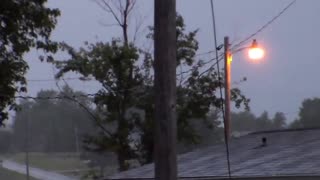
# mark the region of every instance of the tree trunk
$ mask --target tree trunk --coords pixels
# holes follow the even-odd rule
[[[127,168],[129,168],[127,163],[126,162],[126,157],[125,159],[126,155],[124,154],[122,153],[124,152],[118,152],[117,155],[117,157],[119,165],[119,171],[125,171],[129,169]],[[121,149],[120,151],[122,151]]]

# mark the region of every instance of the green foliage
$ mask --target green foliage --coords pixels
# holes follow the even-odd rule
[[[231,120],[232,118],[232,124],[231,122],[233,132],[249,132],[258,131],[271,130],[282,129],[286,127],[286,118],[283,112],[276,112],[273,118],[271,119],[266,111],[262,113],[259,117],[256,117],[255,115],[248,111],[244,111],[242,112],[236,113],[232,113]]]
[[[286,125],[286,119],[285,114],[281,112],[276,112],[278,113],[275,113],[273,120],[273,126],[276,127],[284,128]]]
[[[153,161],[154,97],[156,94],[153,90],[153,58],[151,54],[136,47],[134,44],[115,39],[110,43],[99,42],[94,44],[86,44],[84,48],[77,50],[66,44],[60,46],[70,54],[70,60],[54,62],[60,70],[57,76],[58,78],[69,72],[81,73],[85,77],[93,77],[103,86],[94,98],[100,123],[104,124],[107,129],[100,129],[95,136],[88,136],[85,142],[88,144],[87,149],[97,152],[110,151],[116,153],[121,171],[129,168],[129,160],[134,159],[138,159],[141,164],[149,163]],[[201,60],[197,59],[195,55],[198,49],[198,42],[196,38],[197,31],[186,32],[182,16],[177,16],[177,70],[184,69],[189,73],[178,72],[177,77],[177,106],[176,106],[178,126],[178,138],[180,143],[193,144],[201,142],[201,138],[205,136],[201,131],[205,129],[215,131],[219,124],[217,120],[219,115],[210,116],[210,112],[215,112],[220,106],[222,102],[217,92],[219,87],[223,85],[221,75],[217,74],[213,69],[205,73],[201,73],[205,67]],[[248,100],[242,95],[239,89],[234,89],[232,98],[239,108],[241,104],[247,105]],[[153,37],[152,30],[148,37]]]
[[[314,98],[312,99],[305,99],[302,103],[300,110],[298,119],[294,121],[291,125],[292,128],[305,128],[316,127],[320,127],[320,110],[319,112],[320,106],[320,98]]]
[[[60,12],[56,9],[50,9],[45,6],[47,0],[31,0],[27,1],[21,0],[2,0],[0,7],[0,83],[0,123],[2,124],[4,120],[8,118],[7,107],[11,110],[16,109],[16,106],[14,96],[16,92],[26,92],[26,81],[24,76],[28,68],[27,62],[24,59],[24,54],[34,48],[42,50],[46,53],[51,52],[55,52],[57,49],[57,44],[51,41],[49,37],[57,22],[56,18],[59,16]],[[47,56],[47,60],[52,60],[51,56]]]

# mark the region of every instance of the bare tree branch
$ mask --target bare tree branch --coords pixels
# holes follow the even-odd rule
[[[114,8],[110,5],[110,1],[111,2],[113,1],[105,0],[95,0],[95,2],[107,12],[112,14],[114,18],[117,22],[120,25],[118,26],[123,26],[123,24],[121,20],[120,20],[118,16],[114,10]]]
[[[114,23],[112,24],[113,23],[109,24],[101,21],[98,23],[103,26],[108,27],[119,26],[119,25]]]
[[[184,77],[182,71],[182,67],[180,64],[180,79],[179,86],[181,87],[184,80]]]
[[[100,0],[92,0],[105,11],[108,13],[111,13],[110,10],[101,3]]]
[[[121,27],[123,36],[124,43],[127,44],[129,43],[129,37],[128,39],[129,34],[128,32],[129,18],[130,12],[131,14],[133,10],[136,5],[137,1],[135,0],[93,0],[96,4],[100,6],[104,11],[111,14],[117,23],[117,25]],[[142,21],[136,28],[134,39],[135,40],[136,39],[136,35],[137,33],[140,29],[142,25]],[[107,23],[109,24],[104,24],[104,26],[112,26],[116,25],[111,23],[112,24]]]
[[[133,38],[133,42],[137,42],[136,41],[138,38],[138,33],[142,32],[141,31],[141,29],[145,20],[147,16],[141,17],[140,15],[139,19],[139,21],[137,17],[136,20],[136,24]]]
[[[132,11],[136,4],[136,0],[131,0],[131,1],[130,6],[128,8],[128,15],[129,15],[131,11]],[[130,1],[130,0],[127,0],[129,1]]]
[[[119,6],[120,7],[116,6],[120,13],[122,14],[124,8],[123,7],[122,0],[119,0]]]

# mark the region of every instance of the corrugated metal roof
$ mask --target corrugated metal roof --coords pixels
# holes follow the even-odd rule
[[[230,143],[230,160],[232,176],[240,177],[283,176],[308,175],[320,176],[320,128],[312,129],[283,130],[279,131],[268,131],[256,133],[252,133],[236,139],[232,139]],[[220,144],[181,155],[178,158],[178,177],[224,177],[228,176],[225,146]],[[114,175],[110,179],[132,179],[154,178],[154,164],[147,165]],[[264,136],[267,140],[267,145],[262,147],[262,139]]]

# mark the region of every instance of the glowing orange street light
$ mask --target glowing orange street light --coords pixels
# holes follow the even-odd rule
[[[264,57],[264,50],[258,46],[258,45],[255,39],[254,39],[252,44],[248,51],[248,55],[250,59],[256,60],[260,59]]]
[[[230,129],[231,116],[230,112],[231,112],[230,102],[231,96],[231,69],[232,53],[230,49],[229,39],[230,38],[226,36],[224,39],[224,54],[225,66],[224,70],[225,80],[225,99],[224,103],[225,111],[224,115],[225,115],[224,121],[224,125],[225,131],[227,137],[227,141],[230,137],[231,127]],[[260,59],[264,57],[264,50],[259,47],[255,39],[254,39],[251,46],[249,47],[240,48],[236,50],[232,51],[235,53],[249,48],[248,53],[250,59],[256,60]]]

